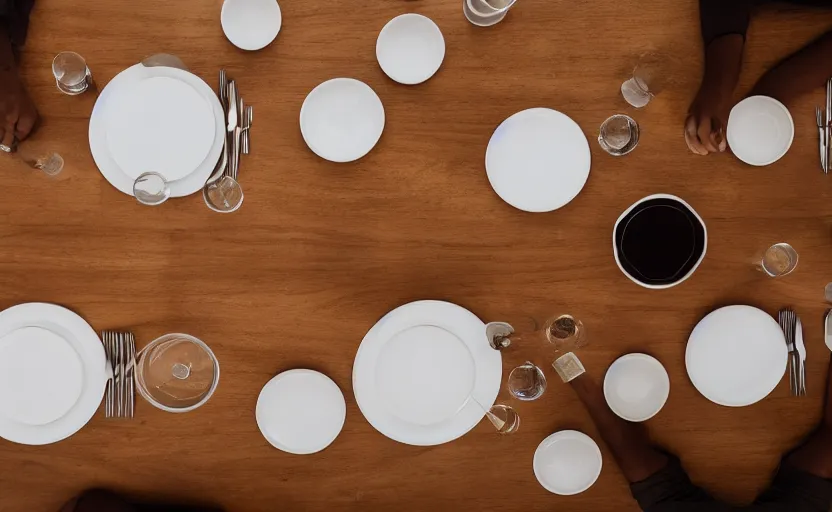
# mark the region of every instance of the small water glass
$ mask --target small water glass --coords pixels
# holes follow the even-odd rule
[[[219,364],[212,350],[201,340],[186,334],[175,333],[165,335],[153,341],[137,354],[135,377],[137,388],[142,397],[157,408],[170,412],[178,413],[192,411],[207,402],[216,389],[219,379]]]
[[[154,206],[162,204],[169,198],[171,193],[169,185],[165,178],[161,174],[154,172],[147,172],[140,175],[134,182],[133,189],[133,193],[138,202],[145,205]]]
[[[546,340],[554,346],[557,352],[572,352],[587,345],[587,338],[584,326],[582,322],[570,315],[565,314],[549,320],[545,323],[544,330]]]
[[[239,209],[243,203],[244,195],[241,187],[238,181],[231,176],[225,175],[216,182],[209,185],[203,188],[203,197],[206,204],[211,210],[221,213],[230,213]]]
[[[463,0],[463,11],[467,19],[473,24],[477,26],[484,27],[492,26],[503,20],[509,10],[517,0]]]
[[[74,52],[60,52],[54,59],[52,65],[52,70],[59,90],[65,94],[70,95],[78,95],[86,91],[90,86],[92,82],[91,74],[84,59],[78,54]]]
[[[789,274],[794,271],[798,263],[798,255],[794,248],[787,243],[777,243],[768,248],[759,260],[757,264],[758,269],[771,277],[781,277]]]
[[[486,417],[494,427],[498,433],[503,435],[515,433],[519,429],[520,423],[520,418],[516,411],[510,406],[502,404],[496,404],[484,412]]]
[[[639,138],[639,128],[637,123],[631,117],[621,114],[617,114],[610,117],[603,122],[600,128],[598,139],[600,146],[609,154],[615,156],[623,156],[633,151],[638,144]]]
[[[45,150],[37,143],[27,141],[21,144],[17,149],[20,158],[31,168],[41,171],[45,174],[50,177],[58,175],[64,169],[64,159],[56,152]]]
[[[523,401],[530,401],[535,400],[541,397],[546,389],[547,383],[546,378],[542,370],[531,362],[528,361],[523,364],[513,369],[510,374],[508,380],[508,388],[511,394],[516,398]]]
[[[659,91],[661,87],[661,67],[658,56],[653,54],[648,54],[641,57],[638,63],[633,70],[632,76],[622,84],[621,89],[622,97],[632,106],[636,108],[643,108],[652,100]]]

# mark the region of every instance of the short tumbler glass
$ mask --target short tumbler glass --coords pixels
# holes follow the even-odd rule
[[[82,56],[74,52],[60,52],[54,59],[52,65],[52,70],[59,90],[68,95],[77,95],[83,93],[89,88],[92,82],[90,70]]]

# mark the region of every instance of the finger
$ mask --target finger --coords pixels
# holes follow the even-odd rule
[[[15,134],[18,141],[24,141],[32,132],[38,119],[38,113],[34,112],[30,115],[25,115],[20,118],[17,123],[16,126]]]
[[[718,149],[716,145],[712,144],[711,140],[712,126],[712,119],[708,116],[704,116],[699,123],[697,134],[700,141],[708,152],[718,152]]]
[[[701,155],[707,155],[708,153],[706,149],[700,144],[697,134],[696,118],[692,116],[689,116],[685,125],[685,139],[689,148],[693,153]]]
[[[7,147],[14,149],[14,131],[15,133],[14,125],[7,124],[4,130],[3,136],[0,140],[0,144],[2,144]]]

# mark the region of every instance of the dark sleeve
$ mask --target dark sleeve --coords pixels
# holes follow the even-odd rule
[[[20,47],[25,42],[30,14],[34,4],[34,0],[0,0],[0,22],[4,25],[8,32],[14,47]]]
[[[700,16],[703,40],[706,47],[714,39],[720,36],[731,34],[739,34],[745,37],[749,22],[751,11],[754,4],[754,0],[700,0]]]

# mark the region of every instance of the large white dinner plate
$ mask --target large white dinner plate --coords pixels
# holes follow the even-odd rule
[[[532,108],[514,114],[501,123],[492,135],[487,148],[485,165],[489,182],[499,197],[516,208],[530,212],[548,212],[562,207],[574,199],[584,187],[589,175],[591,159],[588,141],[577,123],[563,113],[547,108]]]
[[[705,316],[697,325],[689,337],[685,357],[687,372],[695,388],[711,401],[721,405],[737,407],[750,405],[763,399],[775,388],[782,378],[787,366],[787,349],[783,333],[778,324],[772,317],[760,309],[743,305],[734,305],[718,309]]]
[[[364,156],[374,147],[380,138],[385,124],[385,115],[383,106],[377,94],[366,83],[350,78],[335,78],[319,84],[306,97],[300,110],[300,126],[303,138],[310,149],[320,157],[333,162],[351,162]]]
[[[324,449],[332,443],[342,430],[346,416],[346,403],[342,392],[334,381],[322,373],[307,369],[293,369],[279,374],[269,381],[261,391],[257,401],[255,416],[259,429],[269,443],[281,450],[289,453],[301,455],[316,453]]]
[[[146,80],[162,77],[178,81],[196,91],[208,107],[212,113],[210,130],[213,138],[211,146],[206,156],[193,169],[181,168],[172,171],[184,176],[169,182],[172,197],[180,197],[189,195],[201,190],[216,164],[222,150],[225,133],[224,114],[218,99],[212,89],[199,77],[181,69],[160,66],[148,67],[138,64],[119,73],[102,91],[94,106],[90,121],[89,138],[91,153],[98,168],[107,181],[123,193],[132,196],[135,177],[131,177],[130,170],[123,169],[118,163],[111,152],[109,132],[110,128],[111,112],[130,107],[131,91],[135,91],[138,84]],[[171,145],[182,136],[176,129],[176,123],[172,126],[166,126],[163,130],[173,130],[175,137],[171,139]],[[181,122],[178,126],[190,126],[190,122]],[[148,140],[154,139],[158,136],[154,134]],[[203,141],[205,136],[200,136],[198,140]],[[208,130],[207,126],[201,128]]]
[[[569,430],[563,430],[550,435],[536,449],[533,460],[533,468],[536,478],[543,487],[553,493],[561,495],[574,495],[585,491],[593,485],[601,473],[602,467],[602,455],[598,446],[593,439],[579,431]]]
[[[731,110],[727,126],[727,141],[734,155],[744,162],[756,166],[764,166],[772,164],[784,156],[791,146],[794,135],[794,124],[791,114],[782,103],[773,98],[765,96],[752,96],[740,102]]]
[[[353,369],[353,388],[359,408],[372,426],[389,438],[406,444],[422,446],[438,445],[457,439],[473,428],[485,415],[483,408],[490,408],[496,399],[502,378],[502,360],[499,352],[491,348],[486,338],[484,323],[471,312],[457,305],[446,302],[429,300],[410,303],[393,310],[376,323],[365,336],[358,350]]]
[[[0,340],[17,344],[20,340],[15,340],[18,331],[34,327],[26,336],[36,337],[40,329],[49,331],[55,336],[45,343],[53,344],[58,337],[68,345],[77,358],[69,357],[65,346],[48,356],[49,366],[44,369],[53,368],[62,353],[69,367],[58,371],[65,376],[71,376],[68,386],[74,386],[73,365],[80,362],[82,373],[80,393],[73,402],[73,391],[59,398],[57,407],[65,407],[68,400],[72,402],[65,414],[45,424],[31,424],[19,421],[23,418],[13,419],[0,411],[0,437],[16,443],[32,445],[41,445],[53,443],[71,436],[88,423],[100,405],[104,393],[107,376],[104,349],[99,337],[85,320],[68,309],[53,304],[37,303],[28,303],[15,306],[0,312]],[[45,416],[38,413],[37,423],[46,419],[57,410],[55,402],[47,404],[49,408]],[[42,340],[39,345],[44,346]]]

